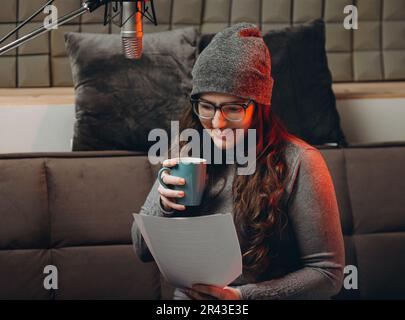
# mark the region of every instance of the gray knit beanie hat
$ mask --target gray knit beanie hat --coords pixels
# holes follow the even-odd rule
[[[218,33],[198,57],[192,71],[193,81],[192,97],[205,92],[214,92],[230,94],[246,99],[254,99],[258,104],[270,105],[273,85],[274,81],[271,77],[271,66],[269,50],[264,42],[259,29],[254,24],[246,23],[238,23]]]

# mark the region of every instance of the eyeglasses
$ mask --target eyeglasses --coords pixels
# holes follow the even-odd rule
[[[210,102],[205,101],[200,99],[190,99],[193,109],[194,113],[200,118],[206,120],[211,120],[215,117],[216,109],[219,109],[226,120],[235,122],[243,120],[246,114],[246,109],[255,101],[251,100],[245,103],[232,103],[227,102],[216,105]]]

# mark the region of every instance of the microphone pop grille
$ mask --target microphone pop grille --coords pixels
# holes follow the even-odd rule
[[[140,59],[142,55],[142,37],[125,37],[123,38],[122,38],[124,54],[127,59]]]

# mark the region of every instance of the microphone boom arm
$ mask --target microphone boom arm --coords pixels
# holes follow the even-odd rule
[[[0,56],[37,37],[51,30],[52,28],[60,26],[88,12],[92,12],[105,4],[104,24],[109,23],[108,18],[108,5],[113,2],[117,5],[120,2],[121,10],[121,17],[122,15],[122,2],[143,2],[143,9],[141,14],[154,24],[157,25],[156,17],[153,2],[153,0],[87,0],[82,3],[81,8],[67,14],[46,26],[43,26],[12,42],[0,48]],[[51,4],[55,0],[49,0],[49,1],[28,18],[25,20],[13,30],[0,40],[0,44],[6,40],[38,15],[46,6]],[[151,3],[152,17],[147,16],[148,8],[144,6],[146,1]],[[121,20],[121,28],[123,24]],[[111,22],[113,17],[110,17]]]
[[[104,25],[108,24],[110,21],[116,25],[121,28],[124,24],[136,14],[135,11],[131,16],[127,17],[125,21],[123,19],[123,2],[142,2],[142,10],[139,11],[145,18],[156,26],[158,25],[153,0],[117,0],[115,1],[109,1],[110,4],[115,3],[111,10],[116,14],[112,15],[108,15],[108,5],[105,6],[104,21]],[[114,18],[120,14],[120,24],[115,23]],[[152,11],[151,15],[149,11],[149,7],[146,6],[146,2],[150,2],[150,6]],[[120,4],[120,9],[118,13],[118,4]]]
[[[4,46],[0,48],[0,55],[12,50],[29,41],[45,33],[50,31],[53,27],[62,25],[89,11],[84,6],[66,15],[54,22],[50,23],[47,27],[43,26],[14,41],[9,44]],[[15,31],[16,31],[23,26],[18,26]],[[11,33],[7,38],[12,35]],[[6,38],[2,39],[3,42]],[[25,22],[26,23],[29,21]]]
[[[45,4],[29,17],[25,20],[19,25],[0,40],[0,44],[2,43],[15,33],[25,25],[29,22],[40,13],[43,11],[46,6],[51,5],[54,1],[55,0],[50,0]]]

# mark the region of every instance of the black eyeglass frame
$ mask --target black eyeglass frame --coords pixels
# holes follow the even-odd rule
[[[215,117],[216,111],[216,109],[220,109],[220,111],[224,118],[229,121],[234,122],[238,122],[243,121],[246,115],[246,110],[251,104],[255,105],[255,101],[253,99],[249,99],[248,102],[243,103],[231,102],[226,102],[218,104],[214,104],[205,100],[190,98],[190,103],[192,104],[193,112],[200,118],[206,120],[211,120]],[[242,107],[244,111],[244,115],[241,119],[237,120],[229,119],[225,114],[223,111],[222,107],[228,105],[237,105]],[[199,114],[198,113],[196,109],[198,106],[199,101],[200,102],[206,103],[210,105],[215,109],[214,116],[212,117],[204,117]]]

